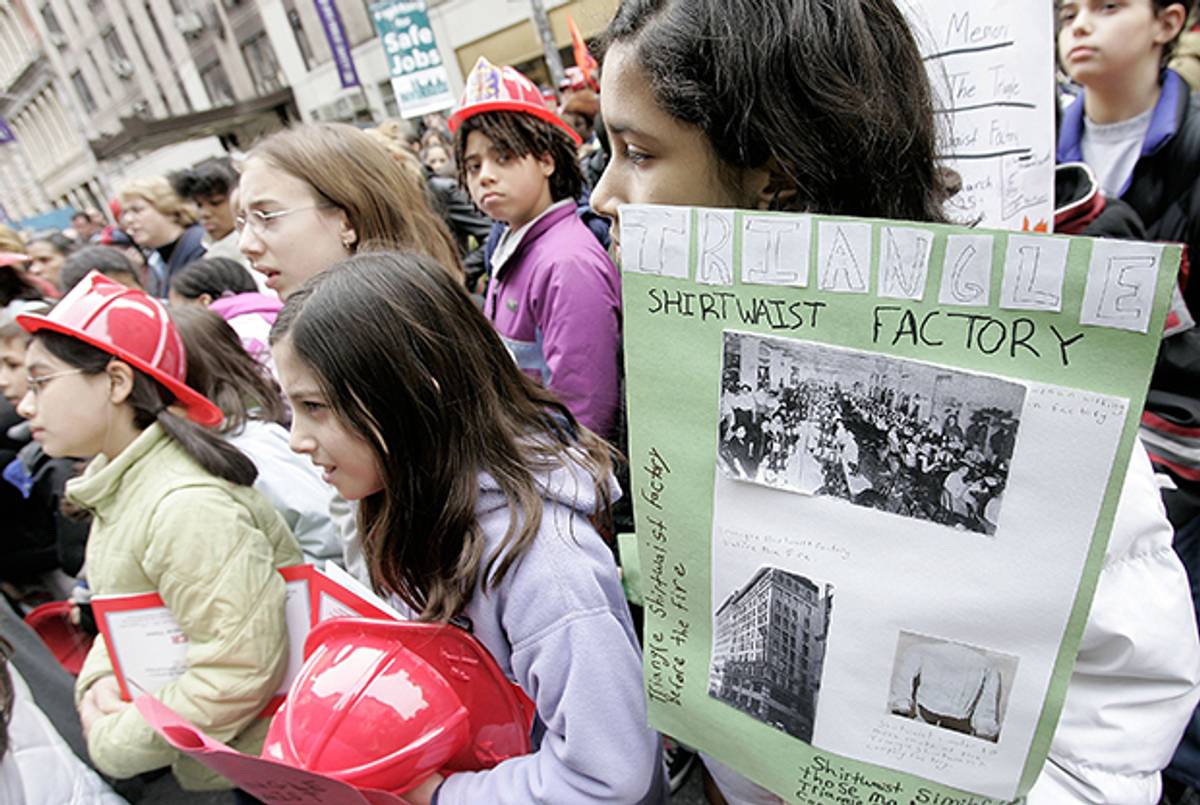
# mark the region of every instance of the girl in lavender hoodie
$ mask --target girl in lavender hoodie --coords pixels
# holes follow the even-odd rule
[[[612,554],[598,533],[615,490],[608,445],[583,426],[563,403],[517,369],[503,343],[454,277],[428,258],[410,253],[380,252],[352,256],[290,294],[272,332],[273,353],[294,412],[291,448],[308,456],[345,498],[358,501],[359,528],[374,584],[399,598],[424,621],[454,623],[470,630],[536,705],[532,754],[507,759],[490,770],[433,776],[404,795],[413,805],[663,803],[666,797],[657,734],[647,726],[640,653]]]

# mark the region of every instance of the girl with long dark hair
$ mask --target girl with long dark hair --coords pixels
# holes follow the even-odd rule
[[[468,627],[536,705],[535,751],[482,772],[435,776],[404,796],[417,805],[471,803],[650,803],[664,800],[657,735],[647,727],[639,649],[611,550],[599,535],[615,488],[608,444],[579,424],[566,406],[518,369],[496,332],[450,272],[416,253],[362,253],[336,265],[290,295],[272,333],[273,355],[293,410],[292,449],[309,456],[344,497],[359,502],[359,529],[374,585],[399,597],[420,619]]]

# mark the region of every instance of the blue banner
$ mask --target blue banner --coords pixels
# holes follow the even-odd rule
[[[330,46],[334,61],[337,67],[340,81],[343,88],[360,86],[349,43],[341,17],[334,0],[314,0],[315,7]]]
[[[15,141],[15,135],[5,119],[0,118],[0,144],[7,144]]]

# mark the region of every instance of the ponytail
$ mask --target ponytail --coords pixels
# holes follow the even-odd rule
[[[252,461],[239,449],[222,438],[214,432],[172,412],[166,408],[159,408],[154,418],[166,434],[172,439],[207,472],[239,486],[251,486],[257,478],[258,470]]]

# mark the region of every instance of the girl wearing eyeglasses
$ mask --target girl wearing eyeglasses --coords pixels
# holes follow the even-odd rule
[[[938,173],[930,86],[914,39],[895,0],[774,0],[623,0],[605,36],[601,106],[614,155],[590,200],[596,211],[618,220],[623,204],[649,203],[778,210],[937,222],[948,191]],[[1162,512],[1157,483],[1140,443],[1131,457],[1092,606],[1047,762],[1028,796],[1027,805],[1106,802],[1151,805],[1160,799],[1159,770],[1167,763],[1200,695],[1200,656],[1187,577],[1172,547],[1172,529]],[[769,805],[783,801],[717,761],[705,762],[725,804]],[[1047,540],[1055,537],[1054,523],[1045,524]],[[716,735],[706,747],[720,746]]]
[[[26,354],[28,389],[18,408],[46,453],[53,457],[95,457],[82,475],[66,484],[66,499],[93,515],[85,559],[88,582],[95,596],[158,592],[188,640],[187,665],[181,676],[157,690],[154,696],[209,735],[250,753],[258,753],[268,724],[260,715],[279,684],[286,667],[287,636],[284,618],[284,581],[275,569],[302,562],[299,546],[278,512],[252,486],[258,473],[250,459],[210,429],[222,421],[220,408],[184,383],[187,369],[183,343],[160,301],[93,271],[46,315],[19,313],[17,323],[34,336]],[[121,696],[104,639],[95,641],[75,684],[76,703],[93,765],[107,776],[124,779],[170,765],[182,787],[189,790],[229,788],[228,782],[170,748]],[[147,686],[130,673],[125,680],[132,696]]]
[[[428,255],[460,278],[463,272],[454,242],[444,223],[429,206],[424,183],[395,165],[384,148],[364,133],[347,124],[303,124],[267,137],[248,154],[239,183],[239,209],[234,220],[240,232],[239,247],[254,269],[266,276],[266,284],[285,299],[308,279],[365,246],[385,246],[412,250]]]

